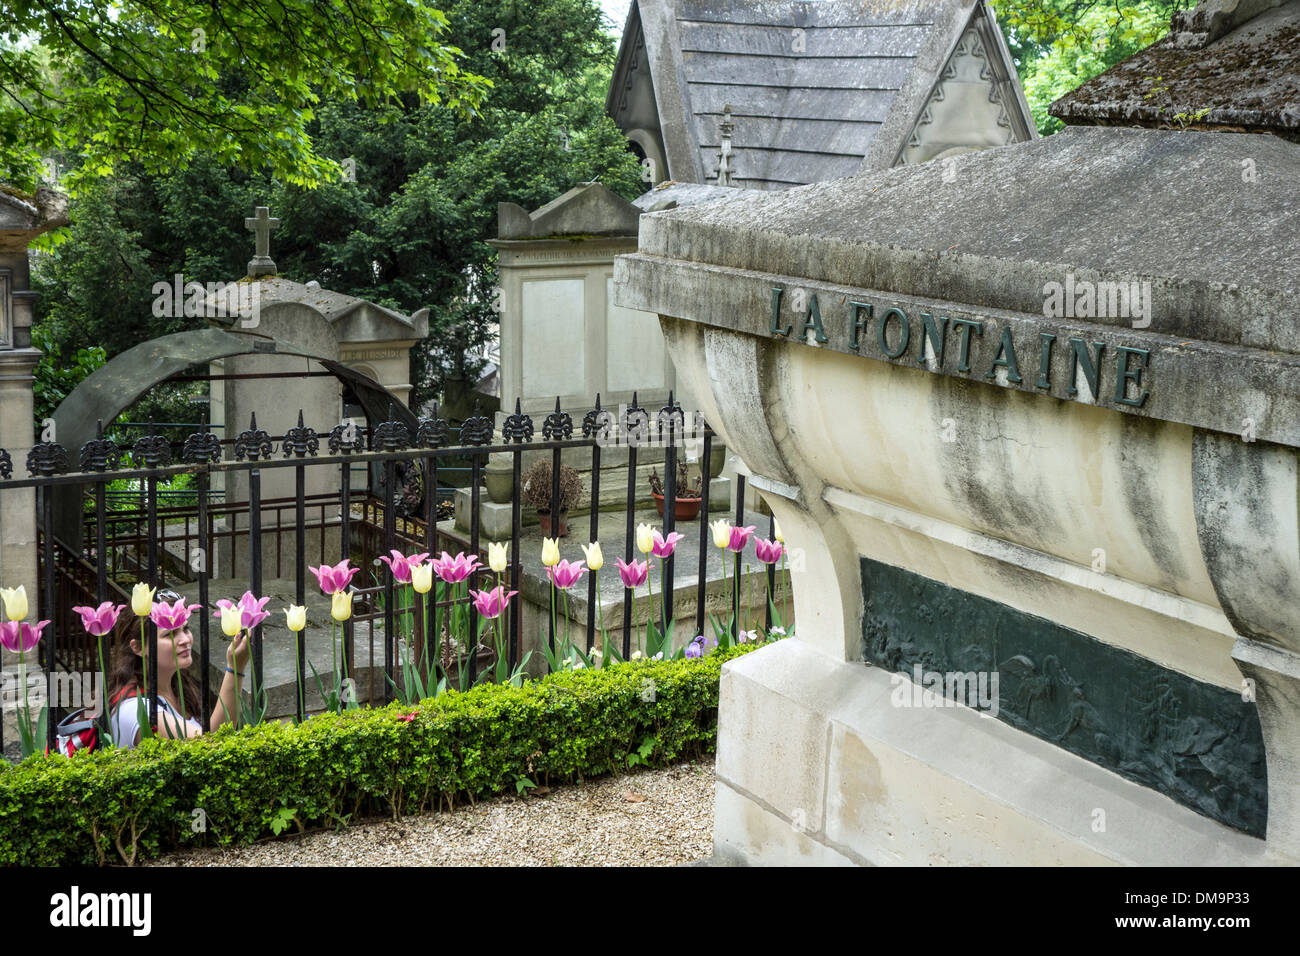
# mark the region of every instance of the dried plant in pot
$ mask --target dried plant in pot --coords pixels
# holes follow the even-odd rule
[[[692,483],[688,477],[688,468],[686,462],[679,462],[677,468],[674,511],[674,520],[692,520],[698,515],[702,500],[702,477],[696,477]],[[665,486],[656,469],[651,474],[649,479],[651,490],[660,516],[664,515]]]
[[[543,535],[550,537],[561,537],[569,534],[565,518],[570,508],[577,502],[585,487],[577,470],[569,466],[561,465],[559,473],[558,520],[553,521],[551,513],[552,501],[552,469],[550,460],[538,460],[521,477],[522,500],[537,510]]]

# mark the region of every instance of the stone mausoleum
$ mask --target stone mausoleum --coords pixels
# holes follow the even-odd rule
[[[648,180],[774,190],[851,175],[861,170],[886,168],[1034,139],[1036,132],[1012,60],[993,13],[982,0],[844,0],[753,2],[749,0],[632,0],[606,102],[606,111],[625,133],[643,162]]]
[[[1300,611],[1300,360],[1294,303],[1300,292],[1300,146],[1269,134],[1073,128],[1036,142],[957,157],[951,179],[940,164],[911,166],[643,217],[639,252],[616,260],[615,302],[658,314],[675,366],[771,505],[801,563],[792,572],[799,635],[727,664],[722,675],[714,849],[719,860],[832,864],[1240,864],[1300,861]]]

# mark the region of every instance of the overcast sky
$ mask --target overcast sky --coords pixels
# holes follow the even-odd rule
[[[607,18],[611,20],[615,25],[612,31],[616,38],[620,37],[628,12],[631,0],[600,0],[601,6]]]

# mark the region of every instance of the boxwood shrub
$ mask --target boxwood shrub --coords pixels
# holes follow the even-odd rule
[[[220,731],[187,741],[146,740],[137,749],[81,752],[70,758],[36,756],[0,771],[0,863],[8,865],[131,864],[183,846],[245,844],[286,829],[337,826],[381,811],[395,818],[535,785],[567,781],[702,755],[715,748],[720,667],[752,645],[692,660],[631,662],[602,669],[560,673],[518,688],[488,684],[405,707],[400,704],[315,716],[300,725],[277,723]]]

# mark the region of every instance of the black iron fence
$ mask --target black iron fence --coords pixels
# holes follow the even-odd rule
[[[437,526],[443,462],[468,463],[470,507],[469,554],[482,556],[479,505],[487,456],[501,452],[514,458],[508,590],[521,592],[521,470],[525,451],[549,450],[552,457],[551,515],[560,512],[560,470],[565,452],[589,450],[591,458],[590,542],[600,541],[601,452],[613,444],[627,449],[625,562],[634,560],[638,452],[649,445],[664,448],[664,535],[674,531],[678,452],[688,433],[683,409],[671,397],[653,416],[634,401],[616,414],[597,403],[577,422],[557,404],[540,426],[518,408],[503,421],[498,445],[493,420],[477,413],[462,424],[456,445],[451,425],[437,417],[419,420],[414,430],[394,419],[369,428],[342,422],[323,435],[302,423],[277,437],[258,427],[254,415],[247,429],[224,441],[203,426],[176,444],[150,430],[125,449],[99,432],[74,455],[54,441],[35,444],[26,459],[27,478],[14,478],[11,456],[0,448],[0,494],[34,488],[38,529],[40,616],[51,620],[42,649],[44,667],[52,675],[59,661],[88,671],[109,658],[108,636],[90,637],[76,623],[72,603],[129,602],[122,575],[156,587],[186,572],[163,558],[171,553],[208,555],[226,537],[234,572],[247,575],[248,590],[260,595],[265,574],[264,538],[274,537],[278,577],[283,538],[293,538],[295,603],[305,605],[308,539],[317,540],[323,555],[329,536],[336,536],[343,558],[360,553],[363,569],[377,553],[409,549],[436,553],[444,547]],[[356,613],[343,624],[343,653],[348,673],[354,672],[354,624],[383,620],[384,700],[393,686],[397,616],[412,609],[400,607],[392,574],[375,586],[354,588]],[[704,634],[710,515],[710,458],[714,433],[699,419],[692,426],[703,446],[696,631]],[[197,616],[203,702],[211,706],[209,567],[206,561],[191,562],[203,611]],[[90,502],[77,541],[60,540],[55,530],[54,492],[77,485]],[[415,633],[417,654],[436,655],[440,616],[449,615],[451,600],[426,600]],[[417,513],[400,515],[397,469],[414,464],[422,469],[424,494]],[[125,480],[143,483],[143,507],[132,511],[110,510],[108,484]],[[210,483],[219,474],[244,476],[248,495],[237,502],[215,502]],[[189,506],[165,504],[158,485],[180,475],[192,475],[194,500]],[[507,618],[509,668],[513,673],[520,656],[521,594],[510,600]],[[263,474],[291,468],[296,492],[290,497],[262,499]],[[338,494],[307,495],[307,469],[336,469]],[[674,557],[663,560],[662,624],[672,622],[675,587]],[[150,650],[147,680],[151,708],[157,708],[157,629],[150,621],[145,628]],[[353,485],[353,466],[363,463],[380,471],[382,498]],[[595,575],[588,575],[586,648],[594,646],[598,603]],[[624,589],[621,656],[630,657],[634,591]],[[250,630],[255,681],[264,681],[262,628]],[[737,476],[735,524],[744,525],[744,476]],[[732,634],[739,628],[740,588],[733,587]],[[490,587],[486,565],[470,575],[471,586]],[[477,608],[466,602],[471,635],[478,634]],[[299,641],[297,677],[304,680],[305,642]],[[478,655],[470,652],[466,663],[472,683],[477,675]],[[740,581],[743,555],[736,552],[732,581]],[[768,593],[772,592],[775,564],[766,566]],[[556,624],[552,613],[548,639],[554,652]],[[53,746],[56,719],[48,720],[49,743]],[[240,563],[236,556],[240,539],[247,552]],[[263,530],[266,515],[273,515],[274,529]],[[770,602],[764,620],[772,626]]]

